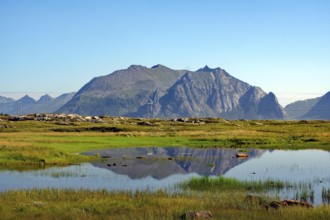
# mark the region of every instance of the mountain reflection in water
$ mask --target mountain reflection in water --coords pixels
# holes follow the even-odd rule
[[[246,152],[249,156],[248,158],[236,158],[237,149],[206,149],[175,147],[168,147],[162,148],[150,147],[148,148],[131,148],[102,150],[84,153],[88,155],[99,154],[103,159],[102,161],[63,167],[51,167],[43,169],[27,171],[5,170],[0,170],[0,191],[19,189],[48,188],[98,189],[115,190],[127,190],[131,191],[142,190],[166,190],[170,192],[178,191],[177,185],[194,177],[205,176],[220,176],[231,177],[241,180],[256,181],[269,179],[274,180],[287,181],[291,184],[296,185],[302,190],[306,186],[308,191],[313,193],[313,204],[329,203],[329,200],[323,201],[322,192],[330,188],[330,151],[314,150],[267,150],[251,149]],[[286,187],[282,190],[273,192],[282,199],[295,199],[297,192],[295,187]]]
[[[86,154],[98,154],[105,159],[104,161],[91,163],[96,167],[108,169],[118,174],[125,175],[133,179],[139,179],[150,176],[156,179],[163,179],[174,174],[185,174],[194,173],[203,176],[215,176],[222,175],[232,168],[252,158],[260,156],[265,152],[265,150],[253,149],[248,152],[249,157],[244,159],[242,158],[236,158],[237,150],[229,149],[220,149],[216,148],[212,149],[188,148],[178,147],[167,147],[163,148],[153,147],[148,148],[135,148],[113,149],[94,151]]]

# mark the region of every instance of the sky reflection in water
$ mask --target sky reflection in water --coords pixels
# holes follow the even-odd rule
[[[287,181],[294,183],[307,183],[314,189],[314,204],[322,204],[321,192],[323,188],[330,188],[330,152],[318,150],[305,150],[295,151],[273,150],[275,151],[253,149],[248,153],[250,157],[246,159],[235,158],[237,150],[229,149],[205,149],[183,148],[132,148],[105,150],[90,152],[85,154],[94,154],[98,153],[105,158],[103,162],[96,162],[92,164],[84,164],[66,167],[56,167],[33,171],[0,171],[0,191],[16,189],[45,188],[73,188],[119,190],[150,190],[165,189],[172,190],[176,184],[197,176],[218,176],[233,177],[242,180],[264,180],[269,179]],[[293,199],[295,191],[284,191],[278,193],[283,198]]]

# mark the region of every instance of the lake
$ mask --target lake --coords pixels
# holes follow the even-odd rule
[[[206,176],[213,177],[222,175],[226,177],[231,177],[243,180],[274,180],[289,181],[293,185],[279,191],[274,190],[274,193],[285,199],[294,199],[297,193],[297,188],[304,189],[313,194],[312,203],[319,204],[330,201],[322,201],[322,189],[330,189],[330,152],[320,150],[301,150],[297,151],[281,150],[269,150],[251,149],[246,152],[249,156],[248,158],[237,158],[236,154],[240,152],[235,149],[222,149],[217,148],[207,149],[176,147],[168,147],[162,148],[150,147],[148,148],[131,148],[102,150],[84,153],[88,155],[99,154],[103,159],[97,162],[61,167],[54,167],[30,171],[12,171],[6,170],[0,171],[0,191],[16,189],[47,188],[101,189],[114,190],[148,190],[152,191],[160,189],[175,191],[178,184],[193,177]]]

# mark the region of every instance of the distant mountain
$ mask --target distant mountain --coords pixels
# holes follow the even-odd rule
[[[317,98],[316,98],[304,100],[294,102],[288,105],[284,108],[286,112],[288,115],[288,119],[299,119],[309,112],[316,104],[320,99],[319,97]]]
[[[127,69],[115,71],[111,74],[95,78],[81,88],[75,96],[57,112],[61,113],[76,113],[84,115],[104,115],[142,117],[159,117],[163,118],[186,117],[222,117],[230,119],[283,119],[287,116],[273,93],[266,94],[261,88],[252,86],[235,78],[222,69],[219,68],[213,69],[206,66],[196,71],[178,70],[173,70],[160,64],[149,68],[137,65],[132,65]]]
[[[15,100],[10,98],[5,98],[7,97],[0,96],[0,104],[5,104],[15,102]]]
[[[329,92],[324,95],[325,96],[320,97],[317,103],[303,116],[302,115],[302,119],[306,119],[325,120],[330,120],[330,92]]]
[[[40,99],[36,102],[39,104],[46,104],[50,103],[55,99],[53,98],[47,94],[45,95],[40,97]]]
[[[36,100],[35,100],[29,96],[27,95],[25,95],[25,96],[18,100],[17,99],[17,103],[24,104],[22,105],[35,104],[36,102]]]
[[[43,96],[37,101],[27,95],[16,101],[12,99],[8,99],[11,101],[5,102],[0,102],[0,113],[8,114],[12,115],[21,114],[46,113],[52,113],[56,111],[73,97],[75,93],[68,93],[60,96],[56,98],[53,98],[47,94]],[[1,97],[0,100],[2,100]]]

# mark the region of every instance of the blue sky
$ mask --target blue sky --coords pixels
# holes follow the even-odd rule
[[[45,92],[55,96],[65,92],[77,91],[94,77],[108,74],[118,69],[124,69],[134,63],[149,67],[159,63],[174,69],[184,69],[195,70],[204,66],[221,67],[234,76],[252,85],[259,86],[267,92],[274,92],[283,106],[295,100],[321,96],[330,90],[330,1],[325,0],[153,0],[5,0],[0,0],[0,72],[1,80],[0,95],[18,98],[27,93],[36,98]]]

